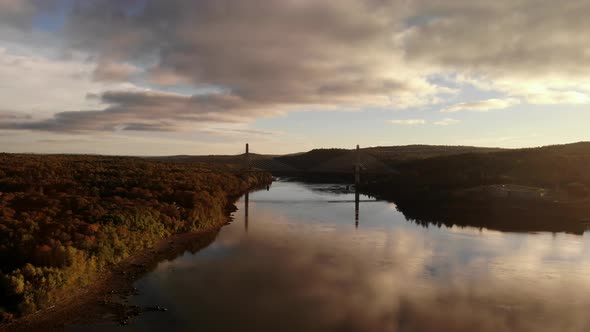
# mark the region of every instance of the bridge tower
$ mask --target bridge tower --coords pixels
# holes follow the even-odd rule
[[[360,148],[358,144],[357,143],[356,150],[356,161],[354,166],[355,174],[355,186],[359,184],[360,184],[360,172],[361,168],[360,153]]]
[[[244,199],[244,221],[245,231],[247,234],[248,230],[249,207],[249,193],[250,192],[246,191]],[[250,172],[251,168],[251,165],[249,149],[249,145],[247,142],[245,145],[244,164],[244,168],[246,172]]]
[[[355,187],[355,228],[358,228],[359,222],[359,211],[360,193],[358,187]]]
[[[354,165],[355,187],[355,228],[358,228],[359,222],[359,202],[360,194],[359,190],[360,178],[361,165],[360,154],[360,148],[358,144],[356,147],[356,160]]]
[[[245,167],[246,171],[250,171],[251,169],[251,164],[249,150],[249,145],[250,144],[246,143],[245,148],[245,158],[244,163],[245,161]]]

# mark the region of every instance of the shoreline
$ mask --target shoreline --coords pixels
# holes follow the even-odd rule
[[[587,204],[578,202],[568,203],[534,200],[512,200],[504,198],[458,196],[452,192],[441,192],[431,195],[427,193],[398,195],[395,191],[387,192],[367,189],[360,191],[377,198],[395,203],[398,209],[408,219],[424,225],[468,226],[508,232],[549,232],[556,233],[561,232],[582,235],[589,227],[582,221],[590,215],[590,209]]]
[[[208,227],[194,232],[175,234],[159,241],[151,247],[139,251],[117,264],[98,272],[93,282],[82,290],[78,290],[61,299],[55,304],[31,314],[18,318],[6,324],[0,324],[0,332],[15,331],[63,331],[67,327],[109,319],[114,322],[122,322],[147,310],[143,309],[138,310],[125,302],[128,297],[134,295],[136,291],[132,286],[137,280],[154,269],[161,261],[173,259],[187,251],[195,252],[206,247],[214,241],[222,227],[231,221],[230,214],[236,210],[234,203],[238,200],[230,197],[230,203],[223,218],[219,218]],[[63,290],[68,293],[72,290]]]

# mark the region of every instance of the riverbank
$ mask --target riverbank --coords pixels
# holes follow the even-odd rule
[[[403,213],[406,218],[424,226],[430,225],[439,226],[465,226],[478,227],[507,232],[563,232],[581,235],[587,230],[587,223],[583,222],[590,217],[590,205],[587,200],[571,201],[555,201],[548,199],[520,199],[496,197],[478,194],[463,190],[413,190],[409,188],[403,189],[372,184],[364,186],[361,191],[366,194],[395,203],[398,210]]]
[[[0,332],[17,331],[62,331],[68,327],[107,320],[119,325],[126,325],[135,317],[146,311],[167,310],[155,303],[149,307],[139,307],[131,305],[127,302],[130,296],[135,295],[137,291],[133,286],[134,282],[154,269],[161,262],[165,260],[172,260],[186,252],[194,253],[206,247],[214,241],[220,229],[230,221],[230,214],[237,209],[234,204],[238,197],[234,197],[226,210],[226,215],[210,223],[208,227],[194,232],[173,235],[159,241],[152,246],[136,253],[123,261],[98,273],[92,284],[87,287],[72,290],[57,303],[34,313],[14,320],[7,324],[0,325]]]

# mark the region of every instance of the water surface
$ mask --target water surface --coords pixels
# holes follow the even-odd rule
[[[590,245],[587,233],[582,236],[562,233],[509,233],[477,228],[421,226],[405,219],[394,204],[360,195],[357,214],[355,211],[355,194],[341,185],[311,184],[278,180],[269,190],[251,193],[239,201],[231,224],[223,228],[216,239],[209,247],[194,254],[187,252],[171,261],[161,262],[155,270],[136,282],[140,294],[131,300],[139,305],[160,305],[168,308],[168,312],[148,312],[133,320],[129,326],[119,327],[109,321],[85,330],[119,329],[127,331],[451,331],[590,331]]]

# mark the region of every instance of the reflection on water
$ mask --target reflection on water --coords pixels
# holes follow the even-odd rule
[[[358,228],[359,222],[359,206],[360,194],[358,188],[355,188],[355,227]]]
[[[249,201],[249,193],[247,192],[244,196],[243,201],[244,199],[244,227],[246,232],[248,231],[248,227]]]
[[[247,331],[590,331],[590,249],[588,237],[559,233],[508,233],[472,228],[423,227],[406,221],[391,203],[377,201],[353,191],[335,191],[333,186],[313,185],[291,182],[275,182],[269,190],[247,194],[240,202],[232,224],[222,229],[214,243],[196,254],[187,253],[173,260],[160,263],[156,269],[136,283],[141,294],[133,299],[137,304],[166,306],[170,311],[146,313],[126,327],[118,327],[110,323],[90,328],[141,331],[162,331],[166,330]],[[363,209],[359,225],[359,207]]]

